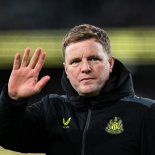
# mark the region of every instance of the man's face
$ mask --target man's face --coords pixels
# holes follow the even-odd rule
[[[109,58],[107,54],[104,50],[101,44],[93,39],[89,39],[89,40],[82,41],[74,43],[72,43],[66,47],[65,54],[65,60],[64,65],[65,71],[70,82],[73,88],[77,91],[79,95],[84,96],[95,96],[99,94],[101,90],[102,89],[109,78],[109,76],[112,71],[114,61],[113,57]]]

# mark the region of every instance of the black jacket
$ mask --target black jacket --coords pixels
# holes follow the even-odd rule
[[[48,155],[114,155],[155,155],[155,108],[153,100],[139,97],[137,97],[134,93],[131,76],[129,72],[120,62],[116,60],[113,71],[106,85],[98,96],[94,97],[83,97],[78,95],[69,82],[64,72],[62,79],[62,85],[67,95],[59,95],[51,94],[46,96],[38,102],[28,106],[27,100],[19,101],[11,100],[8,96],[7,91],[7,87],[4,88],[1,94],[0,101],[0,145],[5,148],[21,152],[36,152],[45,153]]]

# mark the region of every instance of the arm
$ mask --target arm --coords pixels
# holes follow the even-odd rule
[[[37,49],[29,63],[28,64],[28,60],[30,49],[26,48],[21,64],[20,63],[20,56],[17,52],[14,61],[13,69],[9,81],[8,86],[2,92],[0,98],[0,144],[4,147],[15,151],[26,152],[44,152],[45,149],[44,144],[46,143],[44,139],[46,137],[45,133],[45,129],[42,111],[43,110],[41,101],[37,103],[30,107],[27,104],[27,98],[39,92],[47,82],[49,80],[49,76],[44,77],[38,81],[38,76],[43,64],[45,57],[45,53],[40,50],[42,49]]]
[[[8,149],[15,151],[30,153],[34,152],[35,153],[45,153],[45,152],[47,145],[47,139],[45,128],[45,123],[44,116],[42,100],[37,103],[32,104],[34,105],[28,106],[27,100],[18,101],[10,99],[7,93],[7,87],[5,87],[2,92],[0,98],[0,145],[5,148]]]
[[[155,104],[151,104],[153,105],[148,109],[148,111],[145,116],[143,121],[143,125],[141,131],[141,139],[140,143],[141,145],[140,150],[141,148],[141,154],[148,155],[148,154],[150,155],[154,155],[155,153]]]

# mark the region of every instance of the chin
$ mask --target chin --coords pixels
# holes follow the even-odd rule
[[[79,93],[79,95],[84,96],[89,96],[87,97],[96,96],[99,94],[99,91],[83,91]]]

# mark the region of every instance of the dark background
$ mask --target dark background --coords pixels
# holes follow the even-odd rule
[[[95,24],[96,25],[106,27],[117,27],[146,26],[150,26],[155,25],[155,0],[5,0],[0,2],[0,29],[58,29],[71,27],[78,24],[85,23]]]
[[[96,25],[96,26],[112,28],[113,27],[155,27],[155,0],[132,0],[128,1],[124,0],[67,0],[28,0],[23,1],[21,0],[6,0],[0,2],[0,30],[5,31],[9,30],[30,29],[64,29],[72,27],[76,25],[84,23],[88,23]],[[127,64],[127,66],[132,73],[136,94],[141,96],[153,98],[155,99],[154,92],[155,80],[155,67],[153,64],[145,65],[139,65]],[[51,74],[51,80],[48,84],[42,91],[40,94],[33,97],[32,100],[37,100],[41,97],[48,93],[64,93],[62,89],[60,84],[60,80],[62,72],[62,68],[46,68],[42,70],[40,77],[41,76],[47,74]],[[7,83],[11,70],[9,69],[0,69],[0,89],[2,89],[5,83]]]

